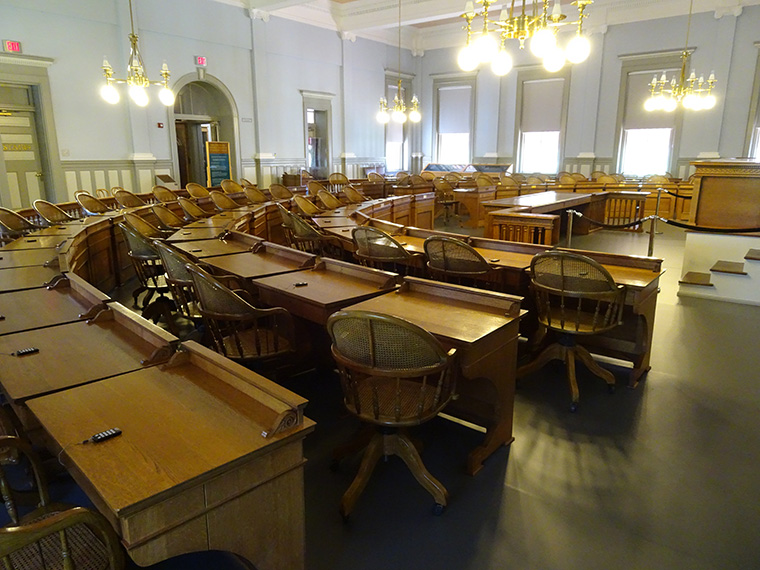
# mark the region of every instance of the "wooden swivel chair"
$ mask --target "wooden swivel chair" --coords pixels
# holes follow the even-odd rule
[[[484,257],[472,247],[466,243],[458,239],[442,236],[429,236],[424,243],[424,249],[428,260],[427,266],[433,278],[468,285],[474,285],[487,281],[494,271]]]
[[[184,220],[163,204],[155,204],[150,208],[158,220],[160,229],[170,231],[176,231],[186,224],[185,220]]]
[[[165,273],[165,278],[173,299],[176,308],[179,315],[193,322],[196,327],[200,325],[203,319],[194,289],[191,275],[186,265],[193,263],[184,253],[168,243],[158,240],[154,240],[153,245],[160,257]]]
[[[113,193],[114,197],[121,208],[125,208],[140,207],[145,205],[145,202],[139,197],[131,192],[121,188],[114,188]]]
[[[612,373],[600,367],[593,359],[587,349],[576,342],[576,337],[604,333],[620,324],[625,300],[625,287],[617,285],[607,270],[593,259],[572,252],[552,251],[536,255],[531,262],[531,286],[535,299],[537,317],[541,326],[559,334],[559,341],[547,347],[531,362],[519,368],[517,374],[518,379],[537,370],[553,359],[564,360],[566,367],[566,374],[572,395],[571,411],[577,411],[579,396],[575,370],[576,357],[584,363],[592,373],[606,381],[611,392],[615,390],[615,379]]]
[[[251,204],[258,204],[265,203],[271,200],[257,187],[250,185],[246,185],[243,189],[246,197]]]
[[[26,234],[40,228],[38,226],[19,214],[7,208],[0,207],[0,235],[3,241],[10,241]]]
[[[352,229],[352,238],[356,249],[355,255],[361,264],[373,268],[390,271],[406,275],[412,270],[422,267],[421,254],[413,254],[406,250],[401,243],[389,234],[377,228],[368,226],[361,226]]]
[[[54,225],[73,221],[77,219],[76,217],[70,215],[58,206],[57,205],[45,200],[38,199],[33,202],[33,207],[42,218],[49,224]]]
[[[287,234],[290,233],[289,242],[290,247],[310,253],[339,259],[342,255],[342,249],[337,240],[319,229],[297,214],[289,212],[282,207],[281,212],[283,219],[283,226]]]
[[[450,181],[443,177],[436,177],[433,181],[436,196],[435,201],[440,208],[438,215],[443,214],[444,220],[444,225],[448,225],[452,210],[455,216],[458,203],[454,196],[454,187]]]
[[[91,216],[101,215],[110,211],[111,209],[107,204],[98,198],[83,191],[75,193],[75,199],[86,215]]]
[[[296,205],[300,211],[304,216],[311,217],[323,212],[313,203],[307,198],[302,196],[296,195],[293,199]]]
[[[200,311],[212,340],[214,350],[233,360],[245,362],[249,364],[269,364],[276,360],[286,361],[295,354],[295,341],[293,321],[289,312],[281,307],[262,309],[255,306],[250,302],[250,296],[247,291],[230,289],[213,276],[195,264],[188,264],[187,269],[191,276],[194,290],[200,303]]]
[[[385,180],[384,176],[376,172],[369,172],[367,176],[368,181],[373,182],[384,182]]]
[[[243,187],[235,181],[230,179],[226,179],[221,181],[220,185],[222,189],[225,194],[237,194],[243,192]]]
[[[405,186],[409,185],[409,173],[404,171],[398,171],[395,176],[397,185]]]
[[[211,200],[219,211],[228,211],[237,209],[242,207],[234,200],[226,194],[216,190],[212,190],[210,193]]]
[[[178,202],[183,211],[187,221],[193,221],[209,217],[213,214],[205,210],[199,206],[193,201],[183,197],[178,198]]]
[[[139,234],[148,239],[163,239],[171,236],[174,232],[174,230],[163,230],[136,214],[131,212],[126,212],[124,215],[124,219],[128,225],[138,232]]]
[[[330,190],[334,192],[338,192],[346,185],[351,184],[349,179],[344,173],[336,172],[329,175],[328,180],[331,187]]]
[[[186,186],[186,190],[191,197],[197,199],[201,198],[205,198],[209,196],[209,192],[207,188],[197,183],[189,182]]]
[[[349,203],[355,204],[365,202],[369,199],[365,196],[357,189],[353,186],[349,184],[343,187],[342,191]]]
[[[451,399],[455,391],[454,366],[454,349],[447,352],[430,333],[407,321],[391,316],[361,311],[339,311],[328,319],[327,328],[332,340],[332,354],[338,366],[347,410],[362,421],[377,428],[365,451],[356,477],[341,499],[340,512],[346,520],[367,483],[380,456],[398,455],[407,465],[416,479],[435,498],[434,514],[441,514],[447,503],[448,493],[444,486],[425,469],[417,450],[403,429],[421,424],[435,417]]]
[[[337,197],[333,194],[325,190],[320,190],[317,194],[317,199],[325,210],[333,210],[342,206],[343,205]]]
[[[285,186],[281,184],[276,183],[272,183],[269,188],[269,191],[273,199],[277,201],[282,201],[289,200],[293,198],[293,192]]]
[[[15,570],[61,568],[68,570],[82,570],[99,569],[121,570],[126,565],[119,540],[109,522],[98,513],[81,507],[51,502],[41,461],[28,443],[14,436],[0,436],[0,450],[7,450],[17,454],[33,481],[30,489],[20,489],[13,482],[13,477],[7,476],[4,467],[0,463],[0,484],[5,505],[11,524],[0,529],[0,559],[3,563],[3,568]],[[21,517],[19,507],[23,504],[37,504],[35,509]]]
[[[173,191],[166,187],[161,185],[157,185],[152,187],[152,193],[154,197],[157,201],[161,203],[165,203],[176,202],[177,196]]]
[[[307,185],[307,191],[310,196],[317,195],[319,191],[328,191],[326,187],[320,182],[312,180],[307,182],[306,187]]]
[[[132,293],[134,307],[140,308],[138,301],[140,295],[144,292],[146,293],[142,305],[142,316],[155,322],[162,316],[173,328],[171,314],[175,304],[166,296],[169,292],[169,287],[166,281],[164,269],[158,252],[155,248],[151,239],[144,236],[128,224],[118,223],[129,248],[128,253],[140,285]],[[154,294],[158,294],[157,300],[151,302]]]
[[[428,182],[425,178],[420,175],[413,174],[409,176],[409,182],[411,186],[425,186],[429,183]]]

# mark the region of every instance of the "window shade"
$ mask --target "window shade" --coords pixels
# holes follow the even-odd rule
[[[564,78],[556,79],[529,81],[523,82],[523,89],[521,123],[521,131],[528,132],[560,131],[563,99]]]
[[[655,111],[649,112],[644,109],[644,104],[650,95],[649,84],[655,74],[659,77],[662,73],[661,69],[659,72],[651,71],[628,74],[624,124],[625,129],[663,128],[675,126],[675,112]],[[668,78],[673,77],[673,72],[679,70],[667,70]]]
[[[470,133],[471,127],[471,118],[470,116],[471,108],[472,86],[462,86],[440,87],[438,90],[438,131],[441,134],[460,133]]]

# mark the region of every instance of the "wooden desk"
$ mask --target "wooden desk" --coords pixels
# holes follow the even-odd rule
[[[215,228],[224,229],[226,228],[239,217],[228,212],[221,212],[223,213],[216,214],[210,217],[197,220],[189,223],[181,228],[184,230],[191,230],[205,228]]]
[[[457,188],[453,189],[454,197],[467,211],[469,215],[469,219],[463,224],[466,227],[471,227],[476,228],[484,225],[485,213],[484,204],[488,201],[492,200],[496,198],[496,190],[495,186],[486,186],[488,187]]]
[[[60,281],[54,289],[38,288],[0,294],[0,314],[5,318],[0,321],[0,336],[13,333],[81,320],[93,317],[97,310],[104,308],[104,303],[110,300],[108,296],[102,293],[72,273],[67,278]],[[97,308],[95,312],[89,312],[93,307]]]
[[[225,273],[235,275],[245,279],[255,279],[299,271],[313,267],[316,259],[315,255],[266,242],[253,251],[208,258],[205,262]]]
[[[253,283],[258,287],[261,300],[271,306],[282,306],[293,314],[323,325],[332,313],[344,307],[395,289],[398,276],[393,273],[367,268],[354,264],[323,257],[315,267],[309,270],[257,279]],[[296,286],[296,283],[307,283],[303,286]]]
[[[39,236],[30,235],[17,239],[10,243],[5,245],[0,248],[0,251],[29,250],[36,249],[55,248],[67,240],[67,236]]]
[[[247,252],[251,251],[252,245],[233,240],[209,239],[207,240],[201,240],[172,243],[179,249],[191,256],[197,259],[203,259],[216,256]]]
[[[474,476],[482,467],[482,462],[500,447],[513,441],[512,429],[518,334],[521,298],[482,290],[407,277],[397,291],[351,305],[347,309],[364,310],[393,315],[410,321],[435,335],[448,348],[457,347],[460,368],[465,380],[457,384],[459,398],[448,405],[444,412],[461,418],[486,428],[485,440],[468,455],[467,472]]]
[[[42,266],[28,266],[26,267],[20,267],[0,269],[0,293],[43,287],[57,275],[60,275],[60,270]]]
[[[58,253],[56,249],[52,248],[46,249],[20,250],[0,250],[0,269],[9,268],[33,266],[41,266],[46,264],[53,265],[57,264]]]
[[[237,553],[262,570],[303,570],[305,545],[302,440],[315,426],[303,413],[306,400],[195,343],[183,343],[185,353],[174,359],[168,368],[148,368],[31,400],[29,407],[49,435],[49,445],[55,454],[62,449],[62,460],[80,486],[115,528],[133,561],[144,567],[186,552],[215,549]],[[97,445],[74,445],[95,433],[113,427],[122,428],[123,435]]]
[[[185,242],[203,240],[214,240],[224,233],[224,228],[204,226],[202,227],[189,228],[185,227],[177,231],[168,238],[167,241],[180,245],[176,242]]]
[[[339,217],[335,216],[333,217],[313,217],[312,220],[317,226],[324,229],[342,227],[355,227],[358,225],[356,221],[348,217]]]

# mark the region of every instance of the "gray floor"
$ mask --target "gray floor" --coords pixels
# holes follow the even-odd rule
[[[666,259],[657,311],[651,371],[635,391],[624,388],[625,369],[614,368],[620,389],[610,396],[602,381],[580,372],[581,408],[575,415],[568,412],[568,397],[561,363],[545,368],[518,391],[515,409],[515,443],[495,454],[475,478],[462,474],[466,451],[478,441],[479,433],[440,419],[420,428],[425,465],[448,487],[452,499],[442,517],[431,516],[432,501],[397,458],[379,464],[347,525],[336,512],[340,496],[353,478],[359,457],[344,462],[338,472],[329,471],[330,450],[350,436],[356,424],[341,411],[338,383],[330,374],[296,377],[285,384],[310,399],[307,414],[318,422],[317,430],[306,442],[307,569],[442,569],[743,569],[760,568],[760,494],[757,477],[760,458],[759,373],[760,308],[676,297],[684,234],[667,226],[657,240],[655,255]],[[600,232],[574,241],[573,247],[646,255],[646,235]]]

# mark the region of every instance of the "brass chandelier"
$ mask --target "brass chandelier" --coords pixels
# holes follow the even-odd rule
[[[686,76],[687,62],[691,53],[688,48],[693,1],[691,0],[687,26],[686,44],[684,49],[681,53],[681,68],[678,82],[674,76],[669,82],[665,71],[659,78],[656,74],[649,84],[650,96],[645,102],[644,107],[647,111],[660,111],[673,112],[680,104],[684,109],[697,111],[713,109],[718,101],[711,91],[717,82],[714,72],[710,73],[706,81],[702,74],[697,78],[696,70],[692,69],[690,75]]]
[[[401,62],[401,0],[399,0],[398,7],[398,70],[399,75],[396,93],[393,102],[393,106],[389,107],[386,97],[380,97],[380,108],[376,116],[376,120],[382,124],[386,124],[392,119],[394,122],[402,124],[409,120],[414,123],[419,123],[422,117],[419,108],[419,101],[415,94],[411,100],[411,107],[407,115],[407,108],[402,95]]]
[[[159,93],[159,99],[166,106],[174,105],[175,95],[169,87],[170,72],[165,61],[160,71],[162,81],[151,81],[146,75],[143,62],[138,45],[138,37],[134,31],[132,0],[129,1],[131,32],[128,37],[131,45],[126,79],[115,79],[113,69],[105,57],[103,61],[102,68],[106,81],[100,91],[101,97],[110,104],[115,104],[119,102],[121,96],[113,84],[118,83],[124,83],[128,85],[128,92],[130,97],[137,106],[144,107],[149,103],[149,97],[145,89],[151,85],[161,86]]]
[[[566,18],[561,9],[560,0],[555,0],[550,11],[549,0],[521,0],[521,7],[515,8],[516,1],[512,0],[507,11],[506,3],[497,20],[488,17],[490,6],[496,2],[492,0],[474,0],[483,6],[482,11],[476,12],[473,1],[467,0],[465,7],[465,12],[460,16],[466,20],[467,43],[458,53],[458,64],[463,71],[472,71],[481,64],[491,63],[492,73],[501,76],[506,75],[512,69],[513,63],[512,57],[506,49],[506,39],[519,39],[519,48],[524,49],[526,40],[530,40],[530,49],[533,54],[543,60],[544,67],[551,72],[560,71],[567,61],[571,63],[580,63],[586,60],[590,54],[591,48],[589,40],[583,33],[583,20],[588,16],[584,10],[594,0],[576,0],[571,3],[579,9],[578,21],[564,22]],[[577,25],[576,33],[563,50],[557,43],[557,34],[560,27],[566,25]],[[477,34],[473,34],[472,23],[478,17],[482,18],[482,30]]]

